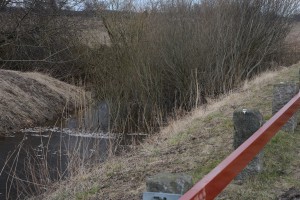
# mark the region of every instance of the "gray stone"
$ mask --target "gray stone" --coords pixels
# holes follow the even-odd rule
[[[159,192],[168,193],[179,194],[183,194],[187,191],[193,186],[192,177],[188,175],[184,174],[183,174],[162,173],[161,173],[154,176],[147,178],[146,181],[147,192]]]
[[[272,108],[272,113],[273,115],[276,113],[287,103],[297,94],[299,90],[299,86],[297,83],[289,82],[281,82],[281,83],[274,85],[273,97]],[[292,133],[293,133],[296,127],[297,123],[297,118],[295,113],[290,119],[283,127],[282,130]]]
[[[95,123],[97,127],[97,131],[99,131],[108,132],[109,126],[110,117],[109,110],[109,104],[108,106],[107,102],[103,101],[104,102],[98,102],[95,109],[94,117]]]
[[[66,128],[68,128],[72,130],[74,130],[78,128],[78,121],[76,117],[72,116],[70,117],[66,120]]]
[[[66,128],[72,129],[73,130],[78,129],[89,132],[102,132],[107,133],[109,130],[110,115],[109,106],[107,102],[103,101],[101,102],[97,102],[89,105],[84,108],[84,112],[79,112],[75,115],[68,118],[65,123]]]
[[[279,197],[278,200],[299,200],[300,198],[300,190],[295,188],[296,187],[293,187],[291,188],[286,192]]]
[[[99,132],[108,132],[109,128],[110,115],[109,106],[107,102],[103,101],[101,102],[97,102],[91,105],[89,105],[85,111],[83,118],[84,118],[84,127],[86,131]]]
[[[235,129],[233,146],[235,150],[236,149],[258,130],[263,124],[263,117],[259,111],[258,110],[240,109],[235,111],[234,111],[233,115],[234,129]],[[243,180],[248,177],[252,175],[256,174],[262,171],[262,162],[263,152],[261,151],[247,166],[236,178],[236,180]]]

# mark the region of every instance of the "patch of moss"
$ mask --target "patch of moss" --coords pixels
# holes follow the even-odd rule
[[[179,132],[181,133],[175,135],[168,141],[170,145],[177,145],[185,140],[188,136],[190,132],[191,131],[187,130],[183,132]]]
[[[98,185],[96,185],[86,191],[76,193],[75,196],[76,196],[76,200],[82,200],[87,199],[91,196],[96,194],[100,189],[100,186]]]

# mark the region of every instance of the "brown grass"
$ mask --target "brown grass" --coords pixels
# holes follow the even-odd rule
[[[271,117],[271,112],[272,92],[273,84],[283,81],[292,80],[298,81],[299,64],[288,68],[283,68],[278,71],[265,73],[253,80],[247,82],[243,88],[225,95],[218,100],[214,101],[210,101],[206,108],[202,107],[194,111],[188,116],[172,123],[157,134],[149,138],[140,146],[128,153],[111,158],[101,165],[81,174],[62,184],[57,184],[54,192],[49,187],[49,192],[42,197],[36,199],[140,199],[142,194],[145,190],[145,177],[164,171],[175,173],[178,172],[184,172],[193,175],[195,181],[199,180],[232,151],[233,133],[232,114],[235,109],[240,108],[256,108],[261,111],[266,120]],[[274,176],[271,178],[281,179],[275,183],[281,186],[269,184],[268,177],[264,179],[258,176],[258,184],[265,185],[269,185],[259,190],[254,187],[252,182],[243,186],[231,186],[221,195],[222,199],[246,199],[251,196],[256,199],[269,199],[279,195],[284,190],[291,186],[292,180],[297,179],[295,175],[296,171],[285,176]],[[268,157],[266,166],[270,166],[270,160],[277,160],[278,152],[274,153],[272,148],[279,148],[272,144],[267,150]],[[243,188],[248,192],[244,198],[242,194]],[[291,154],[291,149],[287,149],[284,155]],[[291,166],[297,166],[297,159]],[[298,141],[294,138],[290,138],[290,141]],[[275,166],[271,167],[276,170]],[[252,191],[256,192],[255,196]]]
[[[23,73],[14,71],[0,70],[0,124],[0,133],[4,133],[18,130],[18,129],[39,124],[44,124],[48,121],[52,121],[56,120],[66,108],[70,110],[74,109],[76,103],[81,99],[80,96],[84,93],[81,89],[57,80],[46,75],[38,73]]]
[[[293,44],[295,45],[295,44],[299,45],[300,43],[300,22],[296,22],[293,27],[291,31],[286,40],[288,42],[286,43]]]
[[[288,65],[297,62],[300,58],[300,22],[295,22],[291,31],[288,35],[285,41],[285,54],[286,54],[284,59],[283,60],[284,63]]]

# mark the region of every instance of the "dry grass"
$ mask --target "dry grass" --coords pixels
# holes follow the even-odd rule
[[[48,121],[53,121],[58,119],[58,118],[65,109],[74,109],[76,103],[79,102],[83,93],[81,89],[57,80],[45,75],[38,73],[23,73],[14,71],[0,70],[0,85],[1,83],[0,92],[0,133],[4,133],[19,130],[17,129],[39,124],[44,124]]]
[[[288,64],[293,63],[294,63],[300,59],[300,22],[296,22],[293,26],[292,30],[291,31],[288,35],[285,41],[286,48],[285,53],[284,63]]]
[[[101,17],[95,14],[95,16],[88,16],[90,17],[82,16],[70,16],[63,18],[70,24],[74,24],[76,25],[72,27],[72,31],[75,33],[79,40],[78,40],[81,44],[86,45],[91,48],[99,48],[101,45],[105,45],[110,46],[111,42],[107,31],[103,24],[102,19]]]
[[[299,46],[300,42],[300,22],[296,22],[293,27],[290,33],[286,39],[287,42],[291,44],[298,44]]]
[[[73,178],[64,183],[57,184],[55,192],[51,189],[42,197],[36,198],[51,199],[140,199],[142,193],[145,189],[145,177],[164,171],[175,173],[178,172],[185,172],[193,175],[195,181],[199,180],[232,151],[233,133],[232,114],[235,109],[240,108],[258,108],[266,119],[271,118],[271,110],[272,92],[273,84],[283,81],[292,80],[299,81],[299,64],[288,68],[283,68],[278,71],[265,73],[253,80],[246,83],[244,87],[239,90],[223,96],[218,100],[210,102],[206,108],[202,107],[194,111],[188,116],[172,123],[157,134],[149,138],[140,146],[128,153],[108,159],[105,163],[87,172]],[[264,174],[249,182],[241,186],[233,184],[222,194],[220,198],[225,199],[248,199],[252,194],[252,199],[271,199],[278,195],[284,190],[291,186],[295,182],[299,176],[299,170],[292,170],[300,164],[299,159],[289,160],[292,165],[284,165],[290,173],[278,175],[275,171],[282,166],[279,162],[284,157],[299,152],[289,146],[289,142],[297,142],[296,138],[300,138],[299,134],[289,135],[289,137],[280,134],[266,149],[266,171],[272,173],[269,175]],[[245,195],[241,195],[244,189],[247,191]],[[262,185],[261,189],[257,189],[257,185]]]

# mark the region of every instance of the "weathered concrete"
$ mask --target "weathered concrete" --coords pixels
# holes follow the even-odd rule
[[[177,174],[165,173],[161,173],[154,176],[147,178],[146,181],[147,192],[159,192],[168,193],[179,194],[183,194],[187,191],[193,186],[192,177],[188,175],[184,174]]]
[[[272,109],[272,113],[273,115],[276,113],[287,103],[297,94],[299,90],[299,86],[298,83],[292,82],[281,82],[281,83],[274,85],[273,96]],[[297,123],[297,119],[296,114],[295,115],[291,117],[289,121],[283,126],[282,130],[292,133],[293,133],[296,127]]]
[[[257,110],[242,109],[234,111],[233,115],[234,129],[235,129],[233,146],[235,150],[236,149],[258,130],[262,125],[263,123],[263,117],[259,111]],[[263,154],[261,151],[247,166],[236,178],[236,180],[242,180],[250,176],[258,173],[262,171],[262,160]]]
[[[82,116],[77,116],[78,120],[77,129],[81,124],[82,128],[86,131],[93,132],[102,132],[107,133],[109,130],[110,115],[109,106],[107,102],[103,101],[99,102],[98,102],[88,105],[87,108]],[[80,119],[83,119],[83,123],[82,121],[80,125]]]
[[[109,127],[110,115],[109,106],[107,102],[103,101],[102,102],[98,102],[95,106],[92,111],[92,124],[93,130],[97,131],[98,132],[108,132]]]

